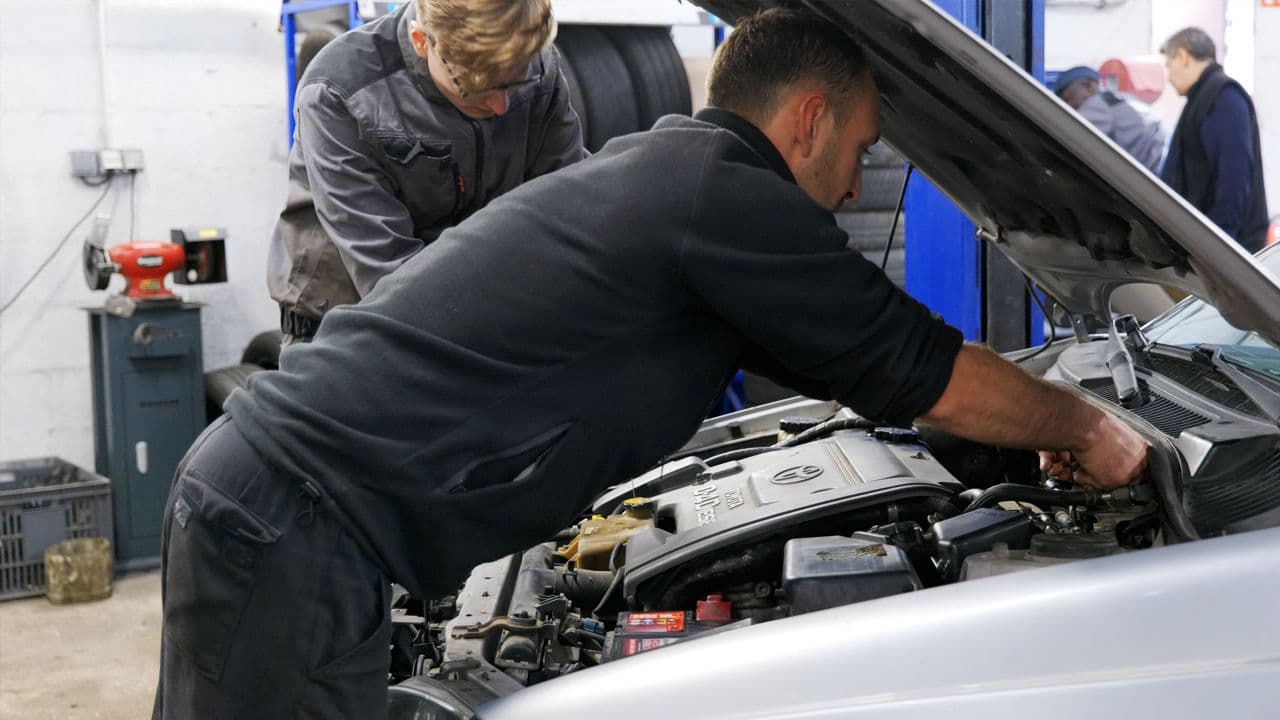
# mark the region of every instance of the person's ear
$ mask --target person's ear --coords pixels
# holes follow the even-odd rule
[[[817,91],[806,93],[800,100],[796,121],[796,142],[801,152],[801,156],[807,159],[816,154],[819,148],[818,137],[825,122],[829,120],[829,116],[832,111],[825,95]]]
[[[411,20],[410,25],[410,39],[416,53],[424,60],[428,58],[430,47],[430,41],[426,32],[416,20]]]

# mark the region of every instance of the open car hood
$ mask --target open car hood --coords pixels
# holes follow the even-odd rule
[[[1108,317],[1110,291],[1129,282],[1151,282],[1180,288],[1213,303],[1233,325],[1280,343],[1280,281],[1204,217],[1016,65],[926,0],[802,0],[785,4],[807,8],[841,26],[865,48],[883,100],[881,132],[885,141],[910,161],[974,221],[1006,256],[1072,313]],[[773,0],[697,0],[698,4],[730,23],[760,9],[782,4]]]

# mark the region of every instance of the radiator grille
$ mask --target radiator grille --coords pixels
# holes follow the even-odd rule
[[[1167,435],[1175,437],[1187,429],[1208,423],[1209,418],[1179,405],[1153,391],[1148,391],[1149,401],[1141,407],[1131,411]],[[1089,379],[1082,382],[1083,387],[1103,399],[1114,404],[1119,404],[1118,396],[1113,383],[1110,379]]]

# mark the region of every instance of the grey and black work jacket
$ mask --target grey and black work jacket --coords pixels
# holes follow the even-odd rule
[[[584,154],[579,120],[571,105],[555,47],[546,48],[531,64],[530,77],[541,76],[541,82],[513,93],[507,114],[481,120],[471,120],[450,103],[431,80],[426,63],[411,46],[408,23],[415,18],[414,3],[407,3],[399,10],[345,34],[325,46],[308,67],[297,91],[295,141],[289,158],[289,195],[273,236],[268,260],[268,286],[272,298],[305,318],[317,319],[331,307],[358,301],[381,279],[466,216],[523,182],[581,159]]]

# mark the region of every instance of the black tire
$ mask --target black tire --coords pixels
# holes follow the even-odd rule
[[[223,403],[235,389],[244,387],[250,375],[264,370],[260,366],[242,363],[213,370],[204,374],[204,381],[206,401],[206,419],[210,422],[221,415]]]
[[[882,142],[878,142],[868,150],[868,154],[864,159],[864,166],[871,167],[896,167],[901,168],[904,164],[905,160],[891,148]]]
[[[240,360],[241,364],[250,364],[259,366],[264,369],[272,370],[277,369],[283,336],[282,332],[278,330],[269,330],[254,336],[245,348]]]
[[[608,28],[605,32],[614,45],[626,66],[634,90],[640,129],[649,129],[659,117],[670,114],[692,114],[692,102],[688,79],[683,62],[672,39],[669,27],[653,27],[621,26]]]
[[[889,279],[900,287],[905,288],[905,248],[896,245],[890,252],[889,258],[884,270]],[[878,267],[883,259],[883,248],[876,250],[866,250],[861,253],[866,259]]]
[[[896,208],[905,176],[905,168],[901,164],[889,167],[864,166],[862,170],[861,194],[857,203],[847,203],[844,209],[862,212],[891,211]]]
[[[878,267],[882,261],[885,247],[894,215],[893,211],[861,212],[850,210],[844,210],[836,215],[838,225],[849,235],[849,247],[857,251]],[[899,219],[894,233],[893,244],[885,269],[886,275],[898,285],[904,287],[905,277],[905,226],[906,220],[905,215]]]
[[[347,30],[344,26],[332,23],[320,26],[310,30],[305,34],[296,54],[296,79],[300,81],[307,67],[323,47]]]
[[[585,111],[585,101],[582,88],[579,82],[577,73],[565,52],[559,51],[561,71],[564,76],[569,90],[570,104],[578,115],[584,142],[589,132],[588,117]]]
[[[568,57],[582,92],[583,101],[580,114],[586,116],[584,139],[588,150],[596,153],[609,139],[639,130],[639,122],[635,96],[626,66],[617,50],[600,29],[584,26],[562,26],[558,32],[557,44],[564,56]]]
[[[849,247],[861,251],[883,251],[884,246],[889,237],[889,232],[894,216],[893,211],[862,212],[845,210],[836,215],[837,224],[849,235]],[[900,248],[905,247],[902,243],[905,233],[905,217],[899,219],[894,235],[894,247]]]

